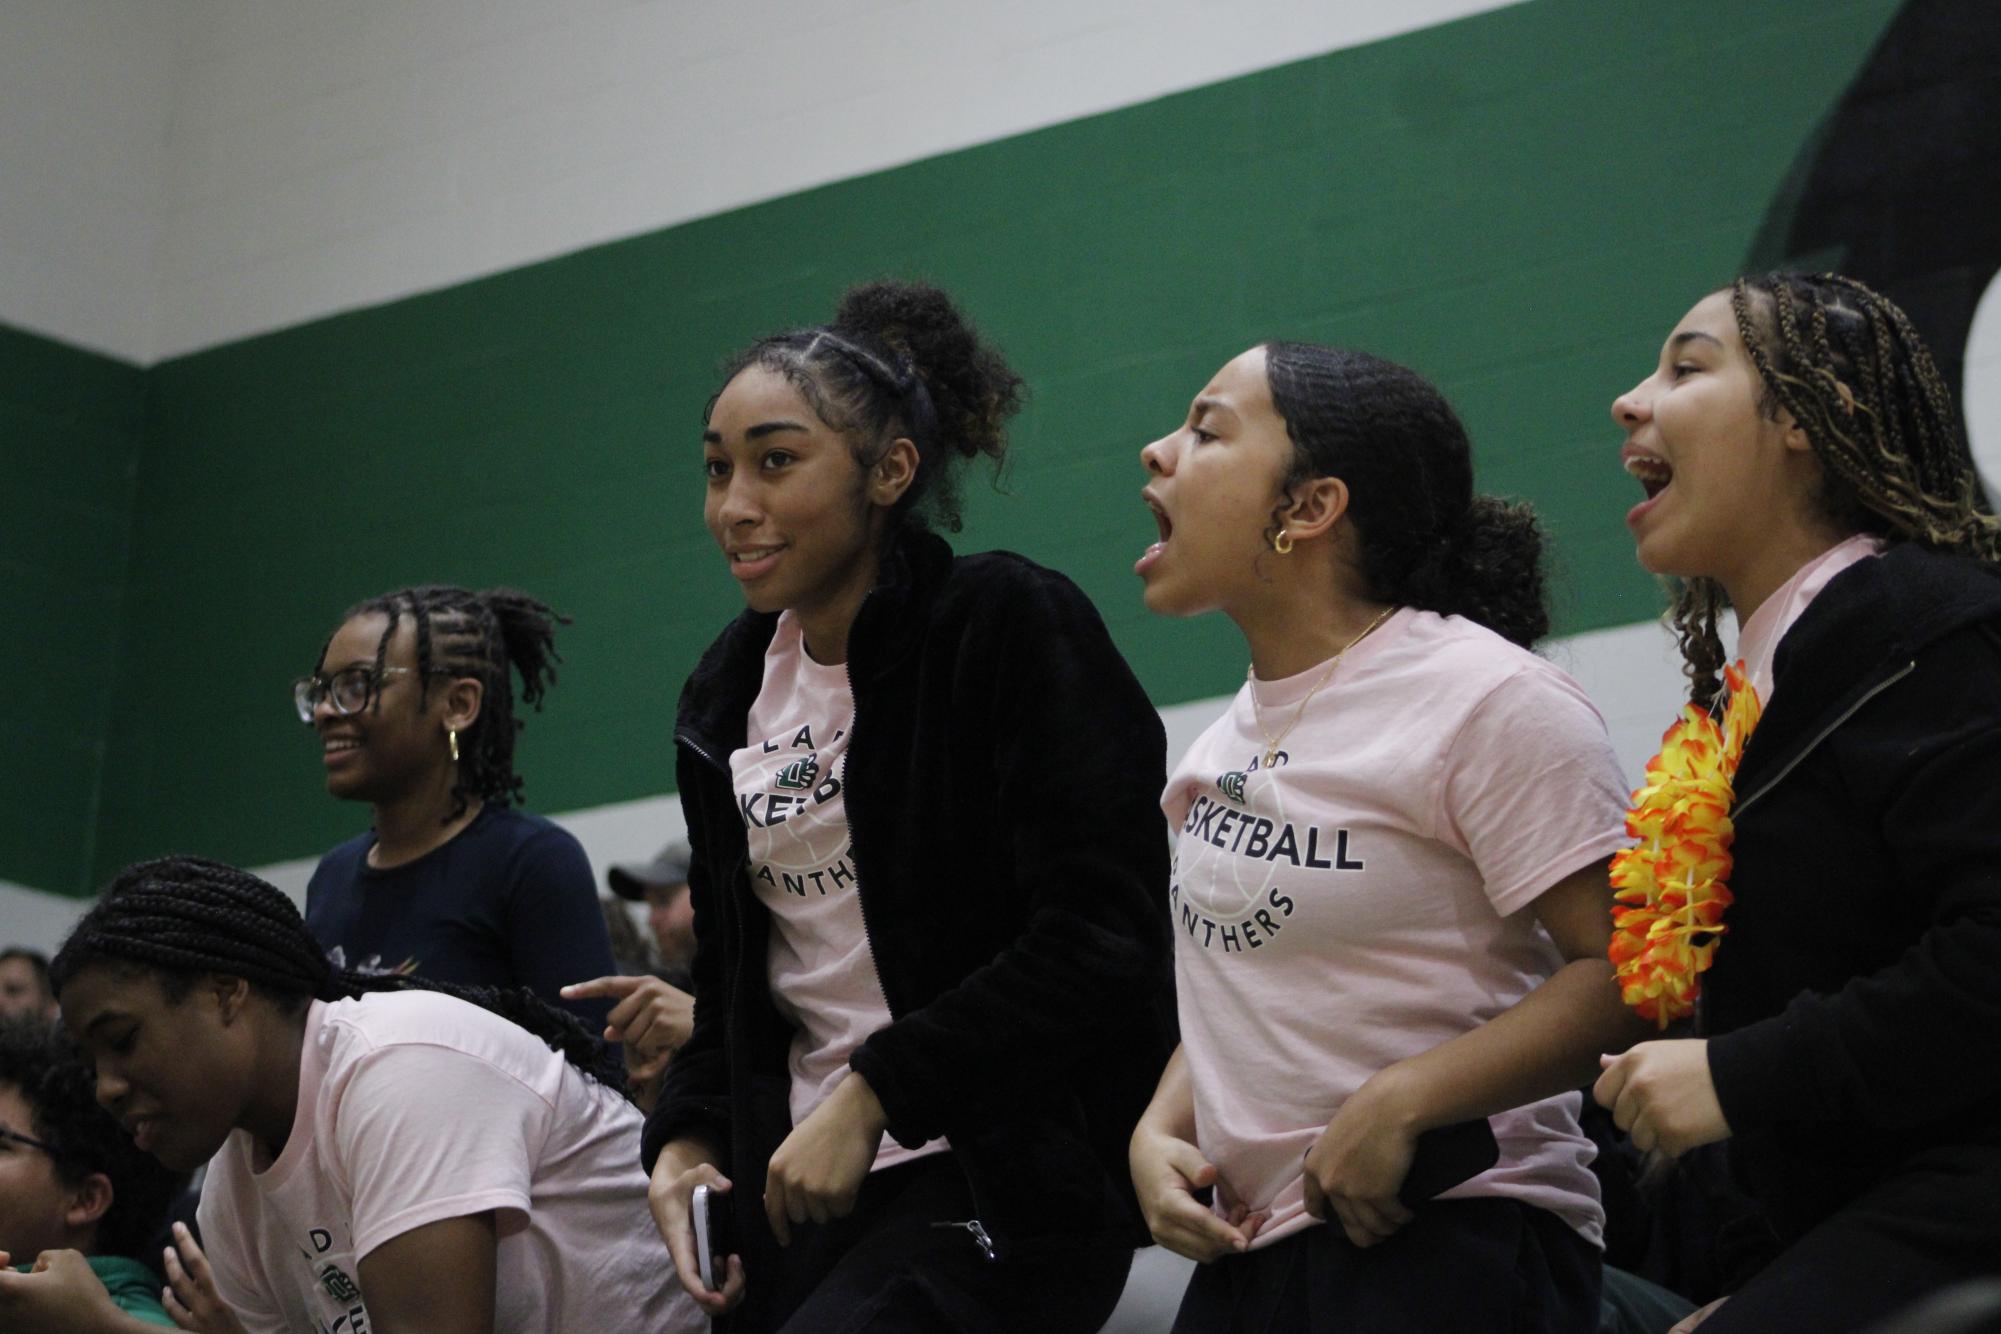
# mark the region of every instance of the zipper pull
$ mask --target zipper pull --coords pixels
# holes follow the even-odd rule
[[[937,1221],[930,1224],[934,1228],[953,1228],[967,1231],[986,1259],[991,1261],[997,1259],[997,1251],[992,1238],[978,1218],[963,1222],[951,1221]]]

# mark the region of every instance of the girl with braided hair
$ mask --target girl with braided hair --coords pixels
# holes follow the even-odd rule
[[[313,674],[294,683],[295,708],[319,739],[328,792],[372,805],[373,827],[322,857],[307,890],[305,920],[339,965],[366,971],[415,972],[431,979],[468,985],[526,986],[547,1001],[563,1004],[560,987],[615,971],[589,862],[574,836],[549,821],[517,808],[524,782],[514,770],[516,675],[522,704],[538,708],[555,678],[554,631],[565,620],[523,592],[426,585],[388,593],[351,607],[324,646]],[[599,999],[569,1003],[571,1011],[602,1027],[611,1005]]]
[[[1606,860],[1621,843],[1622,783],[1601,718],[1577,685],[1529,648],[1546,630],[1538,527],[1529,508],[1475,494],[1467,433],[1439,391],[1414,372],[1362,352],[1274,341],[1238,355],[1196,397],[1182,426],[1140,451],[1160,537],[1136,563],[1150,610],[1180,617],[1221,609],[1243,632],[1251,658],[1245,687],[1170,774],[1162,804],[1178,833],[1172,885],[1181,1045],[1130,1140],[1130,1167],[1155,1240],[1200,1262],[1174,1325],[1177,1331],[1597,1330],[1603,1215],[1578,1110],[1597,1055],[1639,1035],[1611,982]]]
[[[621,1069],[580,1021],[521,990],[508,993],[334,970],[288,898],[257,877],[213,861],[178,856],[128,866],[79,923],[51,966],[66,1026],[95,1069],[96,1096],[146,1151],[177,1171],[209,1164],[200,1209],[202,1248],[183,1235],[169,1264],[174,1316],[185,1328],[264,1331],[349,1328],[381,1331],[698,1329],[704,1322],[640,1235],[646,1224],[646,1182],[629,1157],[640,1117],[617,1090]]]
[[[1987,509],[1955,408],[1923,342],[1897,305],[1849,277],[1785,273],[1738,281],[1701,299],[1673,329],[1650,376],[1611,405],[1626,438],[1621,459],[1647,493],[1627,516],[1642,566],[1676,581],[1675,623],[1697,706],[1717,701],[1724,652],[1715,621],[1726,602],[1739,618],[1737,696],[1751,691],[1762,710],[1734,772],[1727,905],[1700,995],[1699,1037],[1643,1043],[1609,1065],[1595,1092],[1640,1146],[1676,1154],[1721,1140],[1789,1248],[1710,1317],[1705,1330],[1851,1329],[1956,1279],[2001,1272],[2001,857],[2001,528]]]
[[[1169,1025],[1163,828],[1153,798],[1165,766],[1162,725],[1088,600],[1068,579],[1007,552],[958,557],[926,524],[956,528],[955,470],[962,461],[1000,455],[1021,382],[936,288],[881,282],[848,291],[832,323],[762,338],[733,362],[703,424],[707,524],[748,606],[707,652],[683,691],[676,728],[679,789],[688,818],[696,943],[694,1033],[670,1065],[644,1140],[658,1225],[685,1283],[711,1313],[734,1309],[734,1328],[1096,1331],[1116,1305],[1142,1229],[1123,1169],[1123,1142],[1167,1054]],[[736,1226],[735,1252],[710,1289],[698,1273],[689,1202],[698,1185],[716,1190]]]

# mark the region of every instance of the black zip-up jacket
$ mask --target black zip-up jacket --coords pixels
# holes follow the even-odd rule
[[[1086,597],[1064,577],[1006,552],[959,558],[936,536],[911,534],[892,546],[850,632],[848,668],[855,704],[843,789],[865,929],[893,1022],[869,1038],[850,1061],[882,1101],[893,1137],[910,1147],[947,1135],[995,1248],[1143,1244],[1148,1238],[1130,1185],[1125,1146],[1174,1045],[1167,832],[1157,800],[1165,782],[1165,740],[1159,718]],[[643,1141],[647,1169],[668,1139],[696,1132],[722,1147],[751,1301],[774,1246],[760,1201],[769,1157],[789,1130],[787,1054],[794,1031],[773,1006],[766,967],[770,919],[746,878],[747,839],[728,767],[759,689],[776,616],[745,612],[711,646],[683,690],[676,728],[678,781],[694,856],[690,879],[697,939],[694,1031],[673,1061]]]
[[[1869,1188],[1910,1169],[1986,1177],[1973,1194],[2001,1199],[2001,1192],[2001,843],[2001,577],[1988,567],[1903,544],[1840,573],[1811,603],[1777,648],[1771,706],[1751,736],[1736,778],[1733,902],[1702,1000],[1708,1059],[1739,1167],[1783,1235],[1797,1236]]]

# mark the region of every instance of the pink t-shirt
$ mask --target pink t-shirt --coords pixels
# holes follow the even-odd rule
[[[1346,1098],[1377,1071],[1474,1028],[1509,1008],[1561,966],[1561,957],[1528,906],[1548,887],[1623,847],[1624,785],[1601,718],[1580,688],[1556,667],[1469,621],[1404,608],[1346,654],[1287,735],[1276,763],[1267,770],[1249,683],[1174,769],[1162,804],[1178,835],[1172,893],[1182,1045],[1193,1081],[1197,1142],[1233,1197],[1271,1216],[1252,1243],[1262,1247],[1315,1223],[1303,1206],[1303,1158]],[[1445,1198],[1505,1196],[1550,1210],[1597,1244],[1604,1220],[1574,1092],[1491,1117],[1501,1161]],[[1256,687],[1266,729],[1276,734],[1291,721],[1325,667]]]
[[[221,1294],[249,1331],[370,1330],[359,1264],[382,1244],[431,1222],[491,1211],[497,1216],[496,1331],[615,1329],[704,1330],[708,1322],[678,1285],[649,1213],[646,1176],[638,1164],[639,1112],[618,1093],[586,1077],[529,1032],[479,1007],[437,993],[404,991],[311,1005],[305,1020],[296,1115],[290,1135],[275,1161],[245,1131],[234,1131],[210,1163],[199,1209],[200,1232]]]
[[[781,614],[766,656],[762,688],[748,715],[745,746],[730,757],[733,782],[747,835],[751,885],[773,919],[766,970],[775,1004],[796,1029],[789,1055],[791,1118],[796,1126],[831,1094],[847,1073],[849,1057],[868,1037],[891,1022],[864,921],[842,789],[854,700],[845,665],[823,665],[808,656],[797,619],[789,611]],[[911,1151],[885,1134],[873,1166],[876,1170],[950,1147],[942,1137]]]
[[[1769,705],[1773,691],[1774,660],[1779,643],[1817,595],[1839,574],[1861,561],[1880,555],[1885,548],[1882,540],[1870,534],[1857,534],[1840,542],[1801,567],[1740,626],[1738,654],[1762,704]]]

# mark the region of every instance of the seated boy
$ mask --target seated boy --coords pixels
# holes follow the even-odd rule
[[[0,1328],[15,1334],[55,1331],[121,1331],[173,1326],[160,1302],[161,1278],[137,1257],[150,1253],[183,1179],[138,1150],[116,1121],[95,1102],[93,1074],[60,1034],[43,1021],[0,1020]]]

